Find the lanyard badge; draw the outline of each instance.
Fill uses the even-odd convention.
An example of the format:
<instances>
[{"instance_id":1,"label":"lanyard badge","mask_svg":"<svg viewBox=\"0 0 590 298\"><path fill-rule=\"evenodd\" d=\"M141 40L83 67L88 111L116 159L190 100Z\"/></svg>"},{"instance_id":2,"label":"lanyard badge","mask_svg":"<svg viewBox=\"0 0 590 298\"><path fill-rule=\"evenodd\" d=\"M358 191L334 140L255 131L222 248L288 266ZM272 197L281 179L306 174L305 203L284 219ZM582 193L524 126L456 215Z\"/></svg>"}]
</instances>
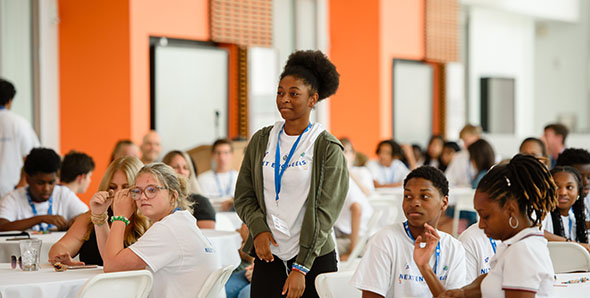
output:
<instances>
[{"instance_id":1,"label":"lanyard badge","mask_svg":"<svg viewBox=\"0 0 590 298\"><path fill-rule=\"evenodd\" d=\"M275 185L275 189L276 195L275 200L278 206L279 195L281 188L281 180L284 173L303 135L306 132L312 127L311 122L307 127L298 137L295 142L292 146L288 155L283 165L280 165L280 155L281 157L280 148L280 137L284 129L284 123L280 130L277 137L277 142L275 154L274 175Z\"/></svg>"},{"instance_id":2,"label":"lanyard badge","mask_svg":"<svg viewBox=\"0 0 590 298\"><path fill-rule=\"evenodd\" d=\"M440 257L440 240L437 244L435 251L435 262L433 270L435 275L437 274L437 269ZM415 246L415 240L410 231L408 221L405 221L403 224L407 235L413 242Z\"/></svg>"},{"instance_id":3,"label":"lanyard badge","mask_svg":"<svg viewBox=\"0 0 590 298\"><path fill-rule=\"evenodd\" d=\"M29 187L27 187L26 192L28 202L32 209L33 215L37 217L38 213L34 204L31 198L30 191ZM47 230L50 230L48 229L54 226L50 224L48 224L46 228L40 223L39 225L38 223L39 231L43 232ZM52 215L52 197L51 195L48 201L49 207L47 213L47 215Z\"/></svg>"}]
</instances>

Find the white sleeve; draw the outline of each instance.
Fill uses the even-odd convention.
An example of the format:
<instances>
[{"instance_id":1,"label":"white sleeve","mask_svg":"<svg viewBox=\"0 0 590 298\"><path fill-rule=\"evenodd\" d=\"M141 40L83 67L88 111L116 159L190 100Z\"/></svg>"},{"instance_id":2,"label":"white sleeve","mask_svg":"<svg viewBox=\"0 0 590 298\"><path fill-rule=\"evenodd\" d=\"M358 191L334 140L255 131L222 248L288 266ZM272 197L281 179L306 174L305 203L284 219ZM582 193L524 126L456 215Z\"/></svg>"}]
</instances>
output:
<instances>
[{"instance_id":1,"label":"white sleeve","mask_svg":"<svg viewBox=\"0 0 590 298\"><path fill-rule=\"evenodd\" d=\"M2 218L11 221L15 221L16 219L17 211L13 208L18 208L18 205L14 198L8 194L4 196L4 197L0 199L0 218Z\"/></svg>"},{"instance_id":2,"label":"white sleeve","mask_svg":"<svg viewBox=\"0 0 590 298\"><path fill-rule=\"evenodd\" d=\"M463 287L466 283L466 274L465 251L463 246L458 243L460 245L456 245L455 250L452 257L452 262L450 262L449 269L448 278L445 287L448 289L457 289Z\"/></svg>"},{"instance_id":3,"label":"white sleeve","mask_svg":"<svg viewBox=\"0 0 590 298\"><path fill-rule=\"evenodd\" d=\"M525 245L513 245L510 252L506 252L502 280L502 290L519 290L528 291L536 293L540 288L543 278L540 271L542 268L536 264L534 256L537 252ZM511 267L515 270L510 270L505 266L509 264L510 269Z\"/></svg>"},{"instance_id":4,"label":"white sleeve","mask_svg":"<svg viewBox=\"0 0 590 298\"><path fill-rule=\"evenodd\" d=\"M470 283L474 281L479 275L480 271L477 253L476 248L474 242L472 238L462 239L460 238L461 242L463 245L465 252L466 283Z\"/></svg>"},{"instance_id":5,"label":"white sleeve","mask_svg":"<svg viewBox=\"0 0 590 298\"><path fill-rule=\"evenodd\" d=\"M67 208L66 220L69 220L79 215L88 211L88 206L79 199L74 193L70 191L71 192L66 192L66 196Z\"/></svg>"},{"instance_id":6,"label":"white sleeve","mask_svg":"<svg viewBox=\"0 0 590 298\"><path fill-rule=\"evenodd\" d=\"M371 240L365 253L350 282L351 285L361 290L369 291L385 297L392 286L393 278L391 275L393 263L392 260L392 251L388 251L376 237Z\"/></svg>"},{"instance_id":7,"label":"white sleeve","mask_svg":"<svg viewBox=\"0 0 590 298\"><path fill-rule=\"evenodd\" d=\"M542 229L550 233L554 233L552 218L551 213L548 213L545 217L542 222Z\"/></svg>"},{"instance_id":8,"label":"white sleeve","mask_svg":"<svg viewBox=\"0 0 590 298\"><path fill-rule=\"evenodd\" d=\"M20 147L21 151L20 153L22 157L23 158L27 156L33 148L41 146L40 145L40 144L36 134L28 122L25 122L26 126L23 127L23 131L21 132L20 141Z\"/></svg>"},{"instance_id":9,"label":"white sleeve","mask_svg":"<svg viewBox=\"0 0 590 298\"><path fill-rule=\"evenodd\" d=\"M149 266L153 272L156 272L180 257L179 243L174 235L172 228L165 224L160 223L156 223L146 231L146 233L133 244L129 248Z\"/></svg>"}]
</instances>

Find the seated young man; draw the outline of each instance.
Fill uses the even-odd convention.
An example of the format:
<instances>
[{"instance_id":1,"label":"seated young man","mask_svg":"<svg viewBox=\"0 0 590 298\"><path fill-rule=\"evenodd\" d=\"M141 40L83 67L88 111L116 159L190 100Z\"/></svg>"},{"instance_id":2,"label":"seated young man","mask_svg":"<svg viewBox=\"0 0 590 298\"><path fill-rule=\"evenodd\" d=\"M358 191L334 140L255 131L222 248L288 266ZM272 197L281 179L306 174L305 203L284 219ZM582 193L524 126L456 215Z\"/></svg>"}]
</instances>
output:
<instances>
[{"instance_id":1,"label":"seated young man","mask_svg":"<svg viewBox=\"0 0 590 298\"><path fill-rule=\"evenodd\" d=\"M238 173L232 169L233 149L231 141L224 139L220 139L215 141L212 147L212 154L214 163L214 167L210 170L205 172L198 176L198 181L203 192L203 195L211 200L214 206L222 211L230 211L233 207L233 199Z\"/></svg>"},{"instance_id":2,"label":"seated young man","mask_svg":"<svg viewBox=\"0 0 590 298\"><path fill-rule=\"evenodd\" d=\"M95 163L91 157L84 153L74 151L70 151L64 158L61 166L60 175L60 184L66 186L76 194L85 193L89 185L90 185L92 173L95 167Z\"/></svg>"},{"instance_id":3,"label":"seated young man","mask_svg":"<svg viewBox=\"0 0 590 298\"><path fill-rule=\"evenodd\" d=\"M443 173L439 170L430 166L422 166L410 172L404 181L404 195L402 206L407 221L386 227L374 235L351 281L353 286L363 291L363 297L429 297L436 296L443 292L445 288L454 288L463 286L465 282L465 252L460 242L448 234L435 231L439 218L445 211L448 201L448 183ZM426 246L424 242L436 241L436 246L432 245ZM426 283L426 276L435 277L427 279L436 281L432 283ZM426 250L430 247L436 247L435 252Z\"/></svg>"},{"instance_id":4,"label":"seated young man","mask_svg":"<svg viewBox=\"0 0 590 298\"><path fill-rule=\"evenodd\" d=\"M33 229L39 231L44 231L51 229L66 230L77 216L87 211L88 207L68 188L64 186L56 185L58 172L60 168L60 158L55 151L45 148L34 148L25 160L24 167L25 177L29 186L16 189L0 199L0 231Z\"/></svg>"}]
</instances>

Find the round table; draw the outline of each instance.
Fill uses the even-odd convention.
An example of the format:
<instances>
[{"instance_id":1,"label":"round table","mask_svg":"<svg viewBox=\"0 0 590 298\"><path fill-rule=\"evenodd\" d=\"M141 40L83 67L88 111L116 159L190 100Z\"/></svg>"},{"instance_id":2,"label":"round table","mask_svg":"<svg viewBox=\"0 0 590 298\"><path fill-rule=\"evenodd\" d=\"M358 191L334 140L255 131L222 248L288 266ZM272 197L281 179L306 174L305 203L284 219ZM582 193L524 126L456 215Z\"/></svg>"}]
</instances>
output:
<instances>
[{"instance_id":1,"label":"round table","mask_svg":"<svg viewBox=\"0 0 590 298\"><path fill-rule=\"evenodd\" d=\"M98 274L103 273L102 267L91 269L68 270L63 272L57 272L48 264L42 264L40 271L25 272L19 269L12 269L9 263L0 263L0 296L14 298L28 297L45 298L58 298L76 297L78 292L87 280Z\"/></svg>"},{"instance_id":2,"label":"round table","mask_svg":"<svg viewBox=\"0 0 590 298\"><path fill-rule=\"evenodd\" d=\"M61 239L66 232L51 232L47 234L31 234L31 238L41 239L42 243L40 259L40 264L48 263L48 253L52 245ZM16 237L0 237L0 263L9 263L12 256L20 256L20 252L19 241L11 241Z\"/></svg>"},{"instance_id":3,"label":"round table","mask_svg":"<svg viewBox=\"0 0 590 298\"><path fill-rule=\"evenodd\" d=\"M207 237L216 251L221 265L224 266L233 265L236 267L240 264L241 260L238 250L240 249L242 240L240 234L237 232L227 231L223 231L208 229L202 229L203 234Z\"/></svg>"}]
</instances>

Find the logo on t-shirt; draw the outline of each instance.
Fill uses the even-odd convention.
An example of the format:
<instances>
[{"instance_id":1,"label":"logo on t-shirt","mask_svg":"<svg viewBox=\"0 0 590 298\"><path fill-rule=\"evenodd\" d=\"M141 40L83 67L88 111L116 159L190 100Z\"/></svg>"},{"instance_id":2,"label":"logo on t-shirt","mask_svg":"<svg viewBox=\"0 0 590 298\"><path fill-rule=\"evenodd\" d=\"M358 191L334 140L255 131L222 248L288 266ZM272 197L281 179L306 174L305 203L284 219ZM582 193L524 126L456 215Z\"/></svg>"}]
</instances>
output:
<instances>
[{"instance_id":1,"label":"logo on t-shirt","mask_svg":"<svg viewBox=\"0 0 590 298\"><path fill-rule=\"evenodd\" d=\"M405 265L405 270L409 270L410 269L410 265L408 264Z\"/></svg>"},{"instance_id":2,"label":"logo on t-shirt","mask_svg":"<svg viewBox=\"0 0 590 298\"><path fill-rule=\"evenodd\" d=\"M485 257L484 260L485 263L488 263L489 261L489 257Z\"/></svg>"},{"instance_id":3,"label":"logo on t-shirt","mask_svg":"<svg viewBox=\"0 0 590 298\"><path fill-rule=\"evenodd\" d=\"M214 251L214 249L210 247L208 247L204 248L205 252L208 253L213 253Z\"/></svg>"}]
</instances>

